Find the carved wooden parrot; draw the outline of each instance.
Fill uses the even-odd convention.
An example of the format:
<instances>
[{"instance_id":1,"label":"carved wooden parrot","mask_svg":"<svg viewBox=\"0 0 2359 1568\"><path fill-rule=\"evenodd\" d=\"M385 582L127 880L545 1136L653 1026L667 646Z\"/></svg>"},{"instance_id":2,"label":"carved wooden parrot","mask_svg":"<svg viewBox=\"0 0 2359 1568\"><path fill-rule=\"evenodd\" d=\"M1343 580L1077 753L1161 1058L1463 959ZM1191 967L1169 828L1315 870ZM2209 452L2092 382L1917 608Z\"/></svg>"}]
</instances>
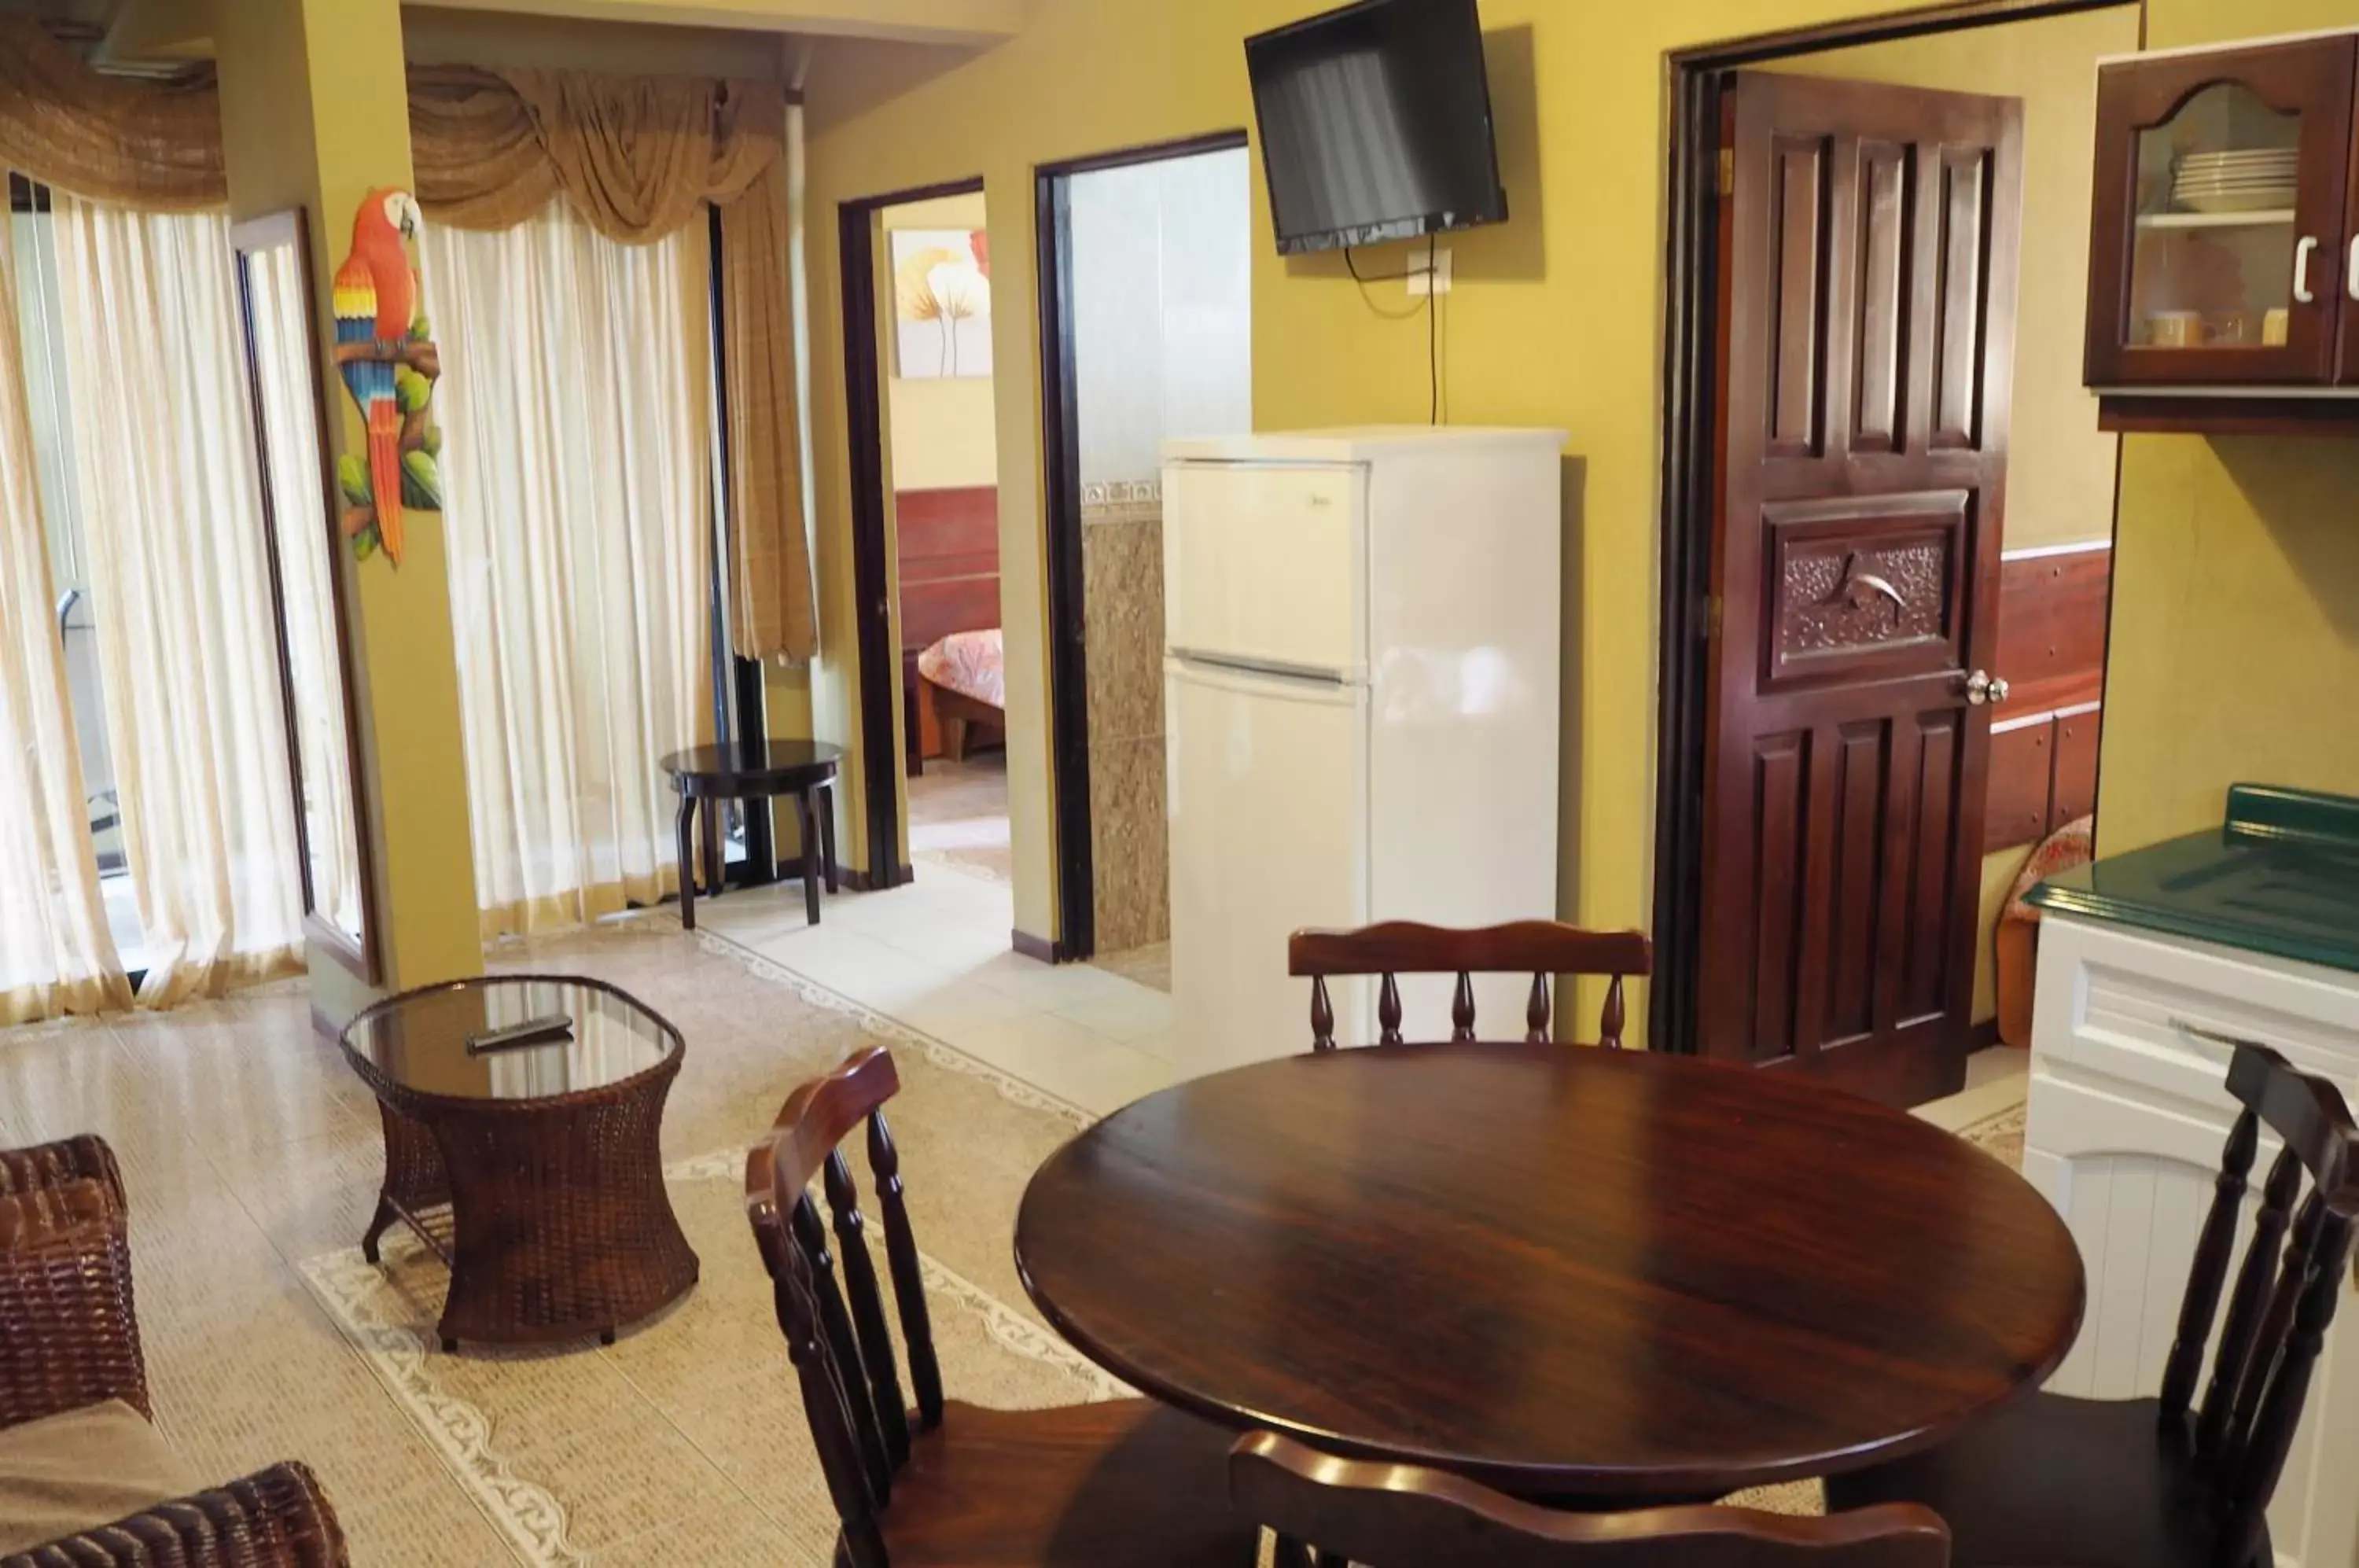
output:
<instances>
[{"instance_id":1,"label":"carved wooden parrot","mask_svg":"<svg viewBox=\"0 0 2359 1568\"><path fill-rule=\"evenodd\" d=\"M375 343L391 356L408 335L417 312L419 288L404 241L414 238L423 220L418 203L407 191L379 188L364 199L356 214L350 254L333 278L332 291L337 344ZM397 566L403 550L401 440L404 415L397 396L395 358L342 361L340 370L365 420L367 464L379 540L389 560Z\"/></svg>"}]
</instances>

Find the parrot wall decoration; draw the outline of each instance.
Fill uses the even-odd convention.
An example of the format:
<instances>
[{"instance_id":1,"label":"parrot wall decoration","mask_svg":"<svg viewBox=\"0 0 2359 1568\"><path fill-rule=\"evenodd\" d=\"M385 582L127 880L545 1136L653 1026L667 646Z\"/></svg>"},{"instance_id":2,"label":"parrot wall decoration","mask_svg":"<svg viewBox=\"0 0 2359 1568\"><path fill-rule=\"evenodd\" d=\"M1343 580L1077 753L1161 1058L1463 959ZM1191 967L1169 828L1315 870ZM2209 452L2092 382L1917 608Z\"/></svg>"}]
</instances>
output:
<instances>
[{"instance_id":1,"label":"parrot wall decoration","mask_svg":"<svg viewBox=\"0 0 2359 1568\"><path fill-rule=\"evenodd\" d=\"M418 274L408 247L423 223L419 204L405 190L378 189L364 197L355 216L351 250L332 281L338 368L366 427L364 454L345 453L337 463L345 531L364 561L379 549L397 567L404 547L403 510L440 510L439 460L441 438L429 415L433 382L440 377L439 356L419 306Z\"/></svg>"}]
</instances>

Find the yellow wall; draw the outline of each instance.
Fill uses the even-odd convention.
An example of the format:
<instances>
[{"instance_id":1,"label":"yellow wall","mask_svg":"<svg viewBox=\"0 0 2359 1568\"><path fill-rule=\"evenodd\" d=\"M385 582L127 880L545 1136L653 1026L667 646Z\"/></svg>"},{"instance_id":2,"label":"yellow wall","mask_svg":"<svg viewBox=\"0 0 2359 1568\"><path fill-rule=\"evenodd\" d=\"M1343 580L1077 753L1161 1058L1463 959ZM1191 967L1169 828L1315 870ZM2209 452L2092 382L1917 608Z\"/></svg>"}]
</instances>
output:
<instances>
[{"instance_id":1,"label":"yellow wall","mask_svg":"<svg viewBox=\"0 0 2359 1568\"><path fill-rule=\"evenodd\" d=\"M1494 97L1513 223L1453 238L1455 285L1446 308L1448 404L1455 421L1567 427L1583 476L1565 632L1571 757L1561 830L1565 913L1593 926L1644 925L1647 920L1652 832L1667 49L1892 8L1863 0L1664 0L1639 6L1594 6L1555 0L1487 0ZM1317 8L1308 0L1200 0L1188 5L1038 0L1022 35L968 61L912 67L864 45L821 45L810 79L811 211L824 223L835 201L979 174L986 180L995 263L1003 603L1007 630L1011 812L1018 927L1041 933L1054 929L1047 743L1032 169L1040 161L1251 125L1241 38ZM1282 261L1272 249L1265 204L1254 212L1254 404L1262 429L1423 418L1427 394L1423 326L1375 319L1335 258ZM832 235L813 245L816 468L823 618L834 630L818 685L852 681L846 463ZM850 705L815 691L822 711Z\"/></svg>"},{"instance_id":2,"label":"yellow wall","mask_svg":"<svg viewBox=\"0 0 2359 1568\"><path fill-rule=\"evenodd\" d=\"M481 973L449 593L440 517L410 512L404 561L397 570L382 554L363 564L337 552L348 593L346 628L357 657L362 755L354 760L368 811L375 862L374 919L388 990ZM231 214L243 219L300 204L310 215L316 309L323 344L334 337L326 281L346 253L354 212L371 188L411 184L406 96L397 0L242 0L215 17ZM315 1008L339 1023L368 998L364 989L317 951L310 961ZM330 370L331 439L342 452L360 449L360 418Z\"/></svg>"},{"instance_id":3,"label":"yellow wall","mask_svg":"<svg viewBox=\"0 0 2359 1568\"><path fill-rule=\"evenodd\" d=\"M2140 18L2134 4L2110 9L1863 46L1777 61L1770 69L1805 74L2018 97L2025 103L2025 168L2020 284L2005 517L2005 546L2010 550L2105 539L2112 533L2116 440L2097 429L2097 401L2081 381L2095 104L2094 59L2136 50ZM1992 933L2008 888L2031 850L2026 845L1988 855L1983 866L1973 1018L1979 1022L1996 1015Z\"/></svg>"},{"instance_id":4,"label":"yellow wall","mask_svg":"<svg viewBox=\"0 0 2359 1568\"><path fill-rule=\"evenodd\" d=\"M574 17L561 18L408 5L402 10L403 43L408 60L422 64L461 64L632 73L747 77L778 81L799 45L771 32L749 32L721 27L677 27Z\"/></svg>"},{"instance_id":5,"label":"yellow wall","mask_svg":"<svg viewBox=\"0 0 2359 1568\"><path fill-rule=\"evenodd\" d=\"M889 413L892 488L898 491L995 485L997 478L994 376L904 378L888 374L897 361L888 355L882 363L888 373L886 397ZM978 192L897 206L881 213L884 229L984 229L985 198Z\"/></svg>"},{"instance_id":6,"label":"yellow wall","mask_svg":"<svg viewBox=\"0 0 2359 1568\"><path fill-rule=\"evenodd\" d=\"M2227 785L2245 779L2359 794L2359 725L2349 723L2350 693L2359 690L2359 539L2352 498L2359 493L2359 441L2321 439L2126 437L2098 819L2100 853L2114 854L2219 822ZM2359 22L2348 0L2156 0L2149 22L2149 47L2167 48Z\"/></svg>"},{"instance_id":7,"label":"yellow wall","mask_svg":"<svg viewBox=\"0 0 2359 1568\"><path fill-rule=\"evenodd\" d=\"M1451 410L1459 421L1564 425L1583 463L1567 626L1568 706L1576 721L1564 822L1566 911L1593 925L1645 922L1651 840L1666 49L1895 8L1882 0L1662 0L1641 6L1596 6L1562 0L1488 0L1496 104L1515 222L1455 240L1456 287L1447 307ZM1010 770L1018 925L1052 931L1032 175L1038 162L1251 124L1239 39L1313 8L1311 0L1201 0L1186 5L1035 0L1021 35L981 54L822 40L810 79L813 416L823 654L808 691L813 726L857 745L835 203L978 174L986 180L995 267L996 431L1011 727ZM2239 775L2359 789L2359 727L2312 721L2318 694L2350 689L2359 673L2359 539L2346 514L2358 463L2348 443L2135 438L2127 444L2104 781L2104 846L2110 852L2216 820L2222 787ZM1254 250L1255 407L1263 428L1419 417L1424 398L1424 333L1375 320L1332 261L1280 261L1257 202ZM2148 32L2155 47L2352 22L2348 0L2152 0ZM844 789L847 859L862 844L857 779Z\"/></svg>"}]
</instances>

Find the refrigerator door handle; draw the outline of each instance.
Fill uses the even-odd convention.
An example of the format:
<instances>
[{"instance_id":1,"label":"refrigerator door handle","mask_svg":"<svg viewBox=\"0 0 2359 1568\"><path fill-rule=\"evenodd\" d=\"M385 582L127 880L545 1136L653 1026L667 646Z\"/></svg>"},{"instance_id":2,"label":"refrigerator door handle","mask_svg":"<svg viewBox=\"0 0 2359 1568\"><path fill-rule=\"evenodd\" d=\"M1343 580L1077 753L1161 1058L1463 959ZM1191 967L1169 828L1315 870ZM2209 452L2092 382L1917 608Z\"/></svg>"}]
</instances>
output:
<instances>
[{"instance_id":1,"label":"refrigerator door handle","mask_svg":"<svg viewBox=\"0 0 2359 1568\"><path fill-rule=\"evenodd\" d=\"M1169 658L1182 664L1197 666L1214 672L1326 687L1339 687L1359 683L1345 672L1331 668L1311 667L1268 660L1251 660L1175 647L1169 650Z\"/></svg>"}]
</instances>

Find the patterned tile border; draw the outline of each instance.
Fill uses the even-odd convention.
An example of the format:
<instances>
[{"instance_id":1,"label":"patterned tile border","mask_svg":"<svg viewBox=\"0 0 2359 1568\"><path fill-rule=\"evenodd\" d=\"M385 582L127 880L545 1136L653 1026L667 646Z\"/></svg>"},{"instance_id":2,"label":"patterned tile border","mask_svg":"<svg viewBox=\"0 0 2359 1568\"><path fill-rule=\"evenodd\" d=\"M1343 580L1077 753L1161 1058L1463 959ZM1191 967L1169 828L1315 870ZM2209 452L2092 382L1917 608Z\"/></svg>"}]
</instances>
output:
<instances>
[{"instance_id":1,"label":"patterned tile border","mask_svg":"<svg viewBox=\"0 0 2359 1568\"><path fill-rule=\"evenodd\" d=\"M867 1032L921 1051L934 1066L989 1083L1001 1096L1022 1106L1051 1115L1083 1128L1099 1119L1090 1111L997 1069L942 1040L840 993L806 975L712 931L695 932L701 948L707 953L734 961L758 979L790 989L809 1004L852 1018ZM678 917L664 915L651 919L669 919L676 928Z\"/></svg>"},{"instance_id":2,"label":"patterned tile border","mask_svg":"<svg viewBox=\"0 0 2359 1568\"><path fill-rule=\"evenodd\" d=\"M306 1259L299 1271L342 1332L480 1508L530 1568L572 1568L588 1561L567 1539L565 1506L544 1485L516 1471L491 1441L492 1423L480 1408L442 1389L434 1375L428 1339L386 1312L387 1275L352 1247ZM1093 1115L715 933L698 932L701 950L735 962L759 980L789 989L808 1004L855 1019L864 1030L919 1049L939 1068L984 1080L1010 1102L1087 1127ZM919 1256L929 1299L951 1304L981 1323L990 1339L1009 1353L1060 1369L1095 1399L1125 1398L1134 1392L1024 1314L929 1256ZM729 1149L673 1163L664 1171L668 1182L736 1181L742 1171L743 1151ZM1961 1130L1960 1136L1985 1148L2020 1135L2026 1112L2019 1103ZM1787 1512L1817 1512L1824 1507L1812 1485L1747 1494L1743 1502ZM679 929L676 914L657 909L605 925L620 939ZM400 1231L386 1238L389 1248L417 1247L414 1239Z\"/></svg>"},{"instance_id":3,"label":"patterned tile border","mask_svg":"<svg viewBox=\"0 0 2359 1568\"><path fill-rule=\"evenodd\" d=\"M1164 513L1160 477L1155 479L1090 482L1082 486L1082 521L1085 528L1114 524L1159 520Z\"/></svg>"},{"instance_id":4,"label":"patterned tile border","mask_svg":"<svg viewBox=\"0 0 2359 1568\"><path fill-rule=\"evenodd\" d=\"M447 1393L434 1377L429 1339L388 1314L384 1301L388 1277L353 1246L306 1259L299 1271L338 1326L482 1511L503 1532L520 1561L538 1568L567 1568L588 1561L566 1537L565 1507L546 1486L516 1472L491 1441L491 1421L476 1405ZM1089 1113L712 931L695 933L702 952L736 963L759 981L787 988L809 1005L851 1018L865 1032L918 1050L936 1067L984 1081L1008 1101L1083 1127L1096 1119ZM980 1321L990 1339L1013 1354L1059 1368L1093 1399L1125 1398L1133 1391L1008 1304L922 1252L920 1261L929 1298L954 1304ZM676 1162L664 1171L668 1182L738 1181L745 1154L734 1148ZM596 934L624 941L681 931L676 912L658 909L600 923ZM385 1239L388 1251L417 1247L416 1240L398 1229Z\"/></svg>"},{"instance_id":5,"label":"patterned tile border","mask_svg":"<svg viewBox=\"0 0 2359 1568\"><path fill-rule=\"evenodd\" d=\"M367 1262L356 1246L318 1255L300 1265L302 1276L335 1323L484 1515L499 1529L520 1561L536 1568L572 1568L590 1560L569 1541L566 1506L546 1486L518 1471L492 1441L493 1422L477 1405L445 1391L434 1375L430 1338L391 1314L386 1298L392 1289L386 1270ZM1031 1319L922 1251L919 1261L927 1297L936 1310L961 1309L980 1323L990 1340L1009 1353L1054 1368L1075 1382L1088 1401L1128 1398L1136 1393ZM669 1183L738 1181L743 1151L723 1150L673 1163L663 1173ZM412 1261L423 1248L404 1230L387 1236L385 1248L397 1261ZM495 1360L518 1354L478 1347L474 1355Z\"/></svg>"},{"instance_id":6,"label":"patterned tile border","mask_svg":"<svg viewBox=\"0 0 2359 1568\"><path fill-rule=\"evenodd\" d=\"M1115 506L1144 504L1159 505L1162 499L1160 477L1136 480L1087 482L1082 486L1082 504L1085 509L1092 506Z\"/></svg>"},{"instance_id":7,"label":"patterned tile border","mask_svg":"<svg viewBox=\"0 0 2359 1568\"><path fill-rule=\"evenodd\" d=\"M567 1540L565 1508L544 1486L516 1475L491 1442L492 1422L476 1405L444 1392L431 1370L427 1338L386 1314L381 1300L389 1289L386 1274L352 1246L305 1259L299 1270L323 1308L479 1508L506 1537L519 1560L537 1568L566 1568L588 1562ZM422 1250L413 1237L400 1231L386 1237L385 1251Z\"/></svg>"}]
</instances>

